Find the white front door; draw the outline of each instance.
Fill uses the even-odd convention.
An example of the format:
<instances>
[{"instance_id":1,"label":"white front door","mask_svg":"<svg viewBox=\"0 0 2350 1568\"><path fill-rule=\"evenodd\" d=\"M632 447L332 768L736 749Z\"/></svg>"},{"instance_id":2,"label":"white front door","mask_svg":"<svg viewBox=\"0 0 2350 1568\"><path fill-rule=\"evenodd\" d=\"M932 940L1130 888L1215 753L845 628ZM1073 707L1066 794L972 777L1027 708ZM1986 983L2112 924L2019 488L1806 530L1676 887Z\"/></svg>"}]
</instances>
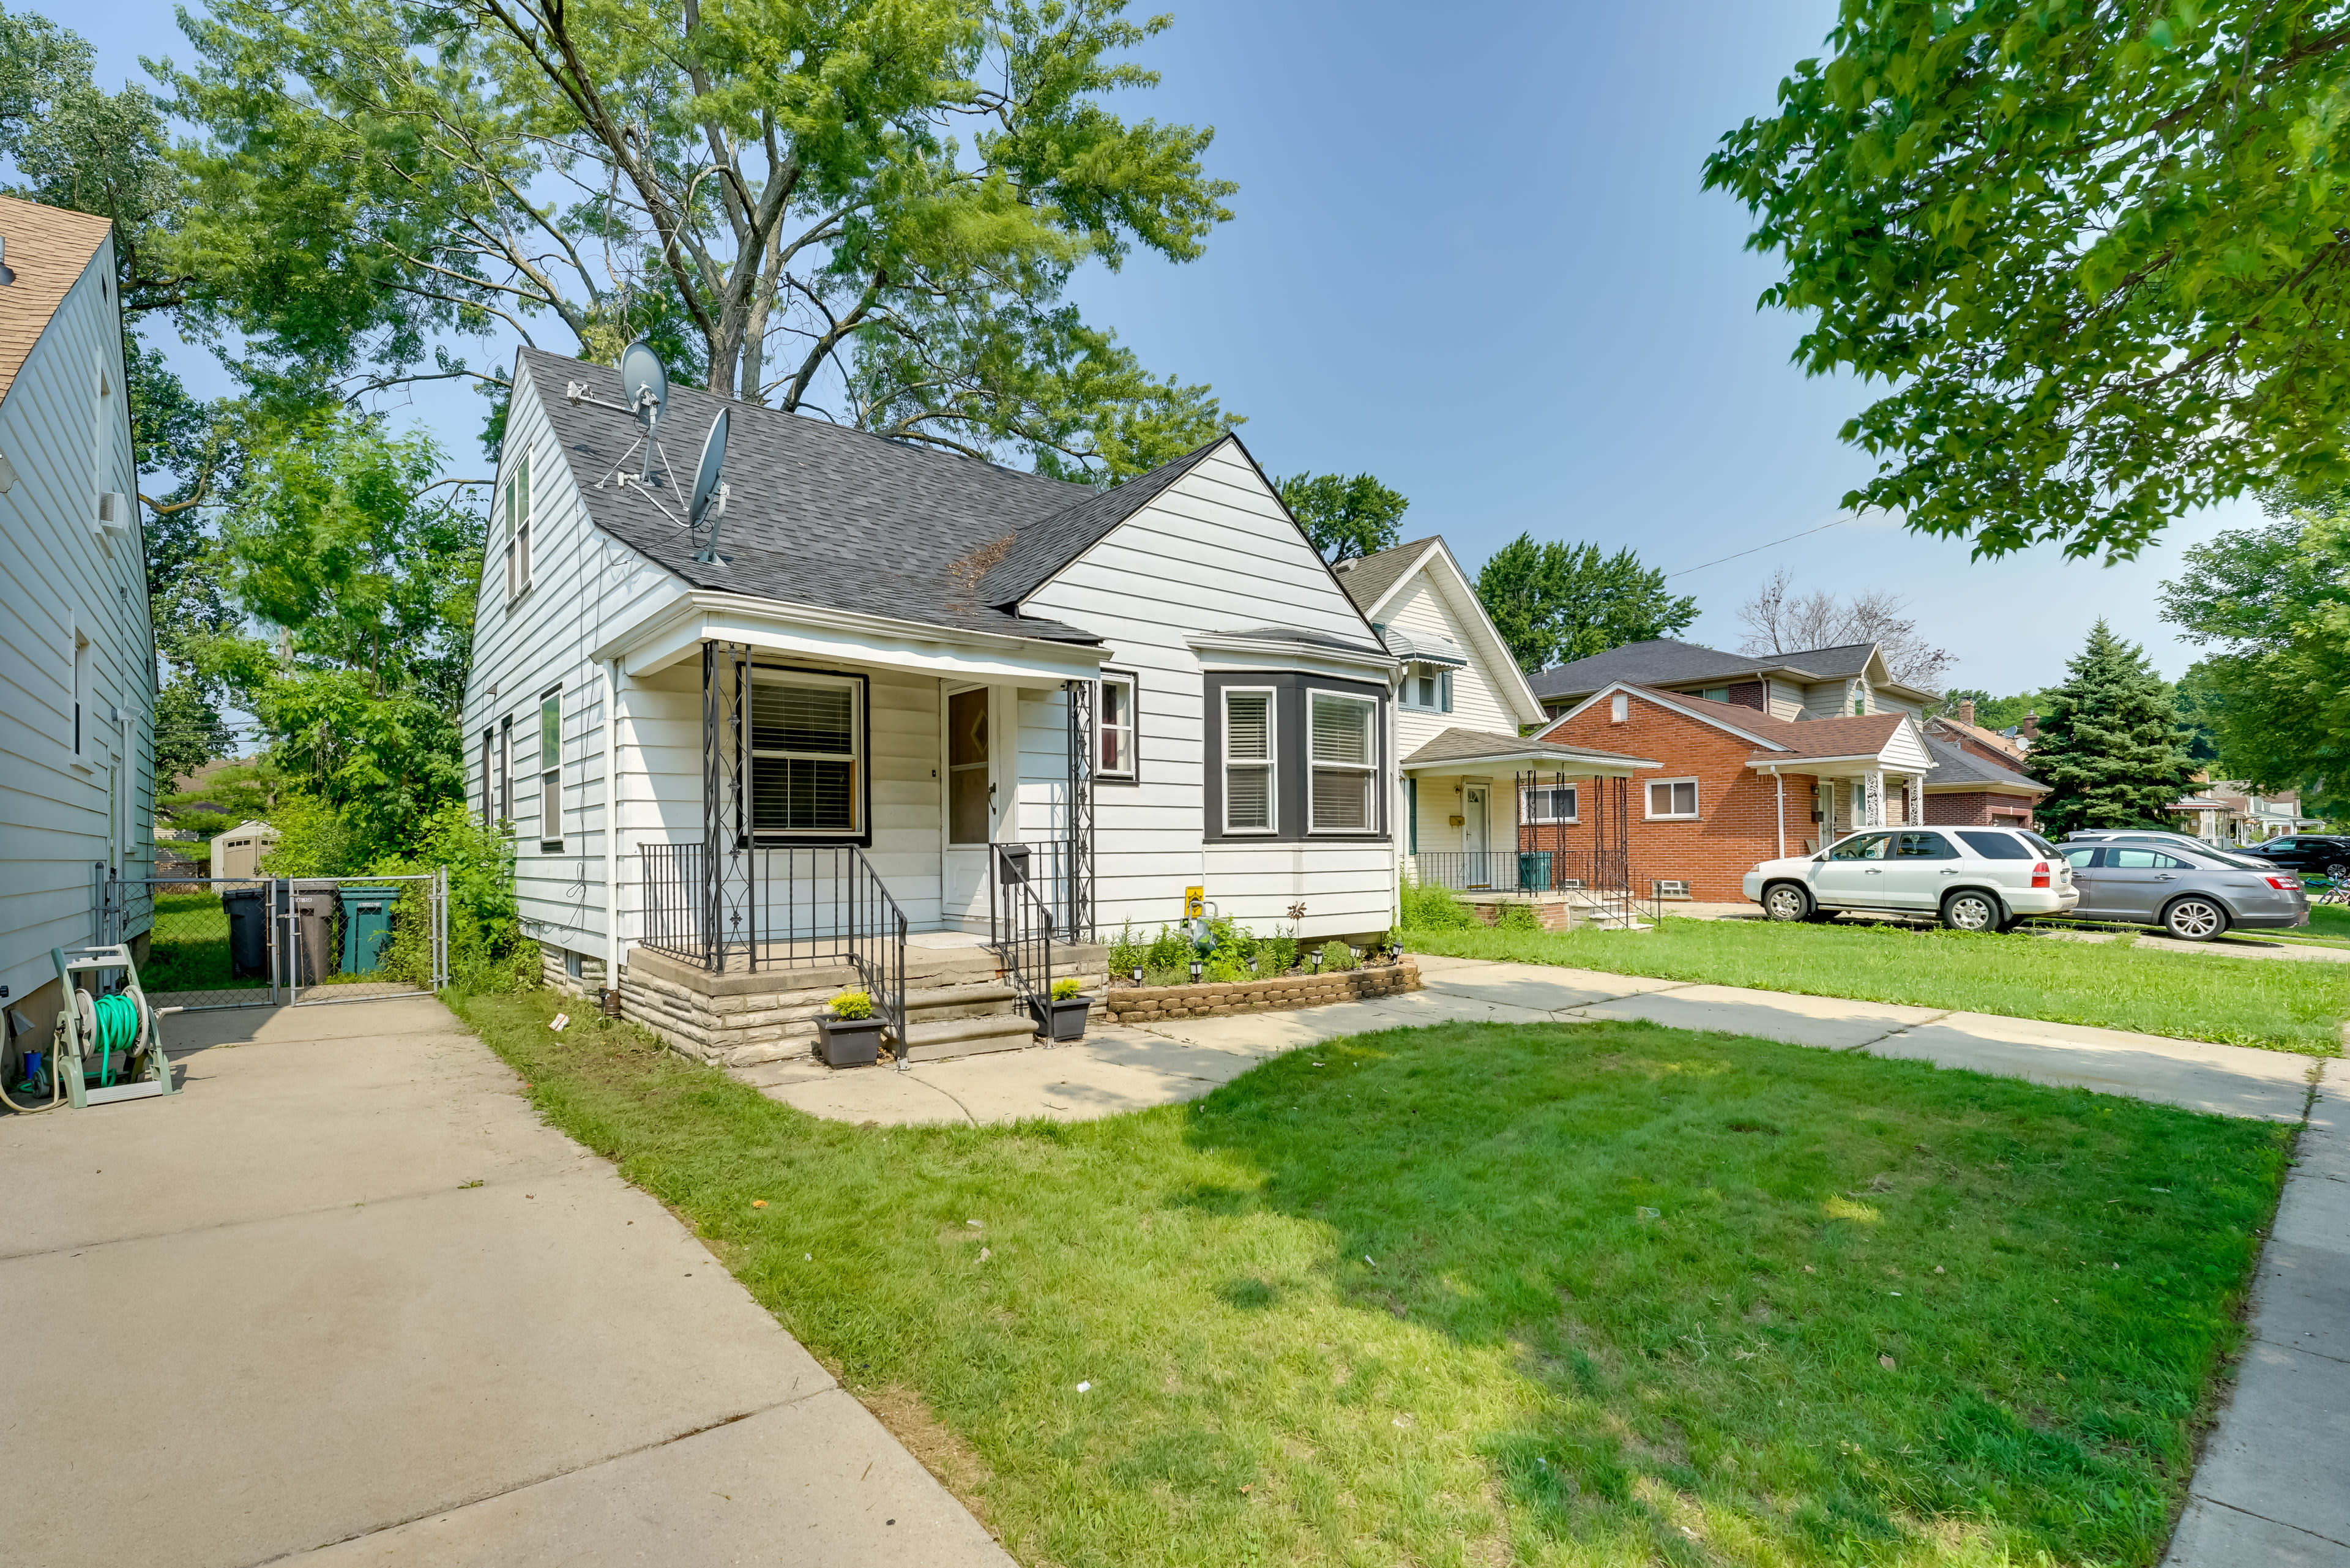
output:
<instances>
[{"instance_id":1,"label":"white front door","mask_svg":"<svg viewBox=\"0 0 2350 1568\"><path fill-rule=\"evenodd\" d=\"M948 925L983 931L988 919L989 843L1002 836L996 830L1002 816L998 803L1008 794L1001 785L993 740L1000 730L994 688L977 686L946 691L940 770L943 837L941 877L943 919Z\"/></svg>"},{"instance_id":2,"label":"white front door","mask_svg":"<svg viewBox=\"0 0 2350 1568\"><path fill-rule=\"evenodd\" d=\"M1489 826L1489 785L1471 784L1464 786L1462 850L1465 856L1466 885L1474 888L1490 888L1497 885L1491 861Z\"/></svg>"}]
</instances>

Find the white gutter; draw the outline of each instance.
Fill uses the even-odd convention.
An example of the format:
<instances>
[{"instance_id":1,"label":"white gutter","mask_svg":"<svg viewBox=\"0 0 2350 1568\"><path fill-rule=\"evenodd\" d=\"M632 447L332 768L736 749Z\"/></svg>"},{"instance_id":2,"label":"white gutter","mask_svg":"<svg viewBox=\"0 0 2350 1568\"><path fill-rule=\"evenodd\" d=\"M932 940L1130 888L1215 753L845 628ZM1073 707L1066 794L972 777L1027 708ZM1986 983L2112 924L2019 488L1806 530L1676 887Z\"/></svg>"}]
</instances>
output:
<instances>
[{"instance_id":1,"label":"white gutter","mask_svg":"<svg viewBox=\"0 0 2350 1568\"><path fill-rule=\"evenodd\" d=\"M956 679L1056 685L1066 679L1093 679L1109 652L1107 647L977 630L965 630L828 607L795 604L743 595L696 590L612 638L592 652L598 660L619 659L624 674L642 678L687 658L703 640L726 640L805 658L918 670Z\"/></svg>"}]
</instances>

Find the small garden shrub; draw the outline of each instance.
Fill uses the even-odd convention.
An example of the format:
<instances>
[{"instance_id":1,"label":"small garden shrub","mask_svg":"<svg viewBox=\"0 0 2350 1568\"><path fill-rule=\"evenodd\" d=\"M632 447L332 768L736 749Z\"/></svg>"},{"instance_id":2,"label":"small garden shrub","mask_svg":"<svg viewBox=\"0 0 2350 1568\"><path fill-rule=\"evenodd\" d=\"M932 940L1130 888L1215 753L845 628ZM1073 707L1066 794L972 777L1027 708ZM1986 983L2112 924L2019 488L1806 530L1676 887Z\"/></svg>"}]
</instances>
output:
<instances>
[{"instance_id":1,"label":"small garden shrub","mask_svg":"<svg viewBox=\"0 0 2350 1568\"><path fill-rule=\"evenodd\" d=\"M1079 995L1082 990L1081 981L1073 976L1065 976L1054 981L1051 990L1052 1001L1064 1002L1074 999Z\"/></svg>"},{"instance_id":2,"label":"small garden shrub","mask_svg":"<svg viewBox=\"0 0 2350 1568\"><path fill-rule=\"evenodd\" d=\"M1358 965L1355 951L1348 944L1334 939L1326 943L1322 950L1322 967L1326 971L1353 970Z\"/></svg>"},{"instance_id":3,"label":"small garden shrub","mask_svg":"<svg viewBox=\"0 0 2350 1568\"><path fill-rule=\"evenodd\" d=\"M1532 905L1513 902L1499 905L1494 928L1501 930L1532 932L1542 929Z\"/></svg>"},{"instance_id":4,"label":"small garden shrub","mask_svg":"<svg viewBox=\"0 0 2350 1568\"><path fill-rule=\"evenodd\" d=\"M1465 929L1480 925L1471 910L1447 888L1430 884L1405 884L1400 898L1403 927L1425 929Z\"/></svg>"},{"instance_id":5,"label":"small garden shrub","mask_svg":"<svg viewBox=\"0 0 2350 1568\"><path fill-rule=\"evenodd\" d=\"M829 1003L829 1012L834 1018L843 1021L861 1021L870 1019L873 1013L873 1004L870 993L863 990L847 990L837 994Z\"/></svg>"}]
</instances>

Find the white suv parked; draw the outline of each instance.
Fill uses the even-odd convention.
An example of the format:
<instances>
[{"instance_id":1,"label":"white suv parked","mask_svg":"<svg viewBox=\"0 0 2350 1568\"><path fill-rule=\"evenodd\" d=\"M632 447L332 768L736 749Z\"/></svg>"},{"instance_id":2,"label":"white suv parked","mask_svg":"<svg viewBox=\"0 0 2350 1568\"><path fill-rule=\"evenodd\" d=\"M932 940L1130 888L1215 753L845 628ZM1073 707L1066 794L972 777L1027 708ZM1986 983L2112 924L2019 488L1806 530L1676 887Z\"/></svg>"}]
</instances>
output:
<instances>
[{"instance_id":1,"label":"white suv parked","mask_svg":"<svg viewBox=\"0 0 2350 1568\"><path fill-rule=\"evenodd\" d=\"M2066 858L2037 833L2010 828L1904 828L1858 831L1813 857L1766 861L1744 876L1743 891L1775 920L1824 920L1846 910L1934 914L1953 929L2005 930L2026 916L2070 914L2079 899Z\"/></svg>"}]
</instances>

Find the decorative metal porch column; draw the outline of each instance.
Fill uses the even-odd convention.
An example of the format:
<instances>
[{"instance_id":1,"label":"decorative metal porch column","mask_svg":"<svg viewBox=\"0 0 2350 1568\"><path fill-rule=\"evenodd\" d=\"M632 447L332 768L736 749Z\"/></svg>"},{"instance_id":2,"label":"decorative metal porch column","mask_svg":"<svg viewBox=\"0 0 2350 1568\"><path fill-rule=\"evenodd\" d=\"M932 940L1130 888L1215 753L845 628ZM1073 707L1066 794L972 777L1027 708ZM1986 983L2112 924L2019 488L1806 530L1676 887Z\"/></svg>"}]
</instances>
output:
<instances>
[{"instance_id":1,"label":"decorative metal porch column","mask_svg":"<svg viewBox=\"0 0 2350 1568\"><path fill-rule=\"evenodd\" d=\"M702 938L705 968L723 973L731 951L740 947L751 970L758 967L757 933L752 860L746 722L749 649L740 644L703 642L702 677L703 776Z\"/></svg>"},{"instance_id":2,"label":"decorative metal porch column","mask_svg":"<svg viewBox=\"0 0 2350 1568\"><path fill-rule=\"evenodd\" d=\"M1862 774L1864 794L1863 820L1861 826L1870 827L1886 826L1884 780L1884 773L1873 770Z\"/></svg>"},{"instance_id":3,"label":"decorative metal porch column","mask_svg":"<svg viewBox=\"0 0 2350 1568\"><path fill-rule=\"evenodd\" d=\"M1068 780L1066 822L1068 842L1065 913L1067 940L1080 942L1092 940L1096 918L1095 849L1095 782L1097 766L1096 697L1097 686L1092 680L1073 680L1063 683L1066 697Z\"/></svg>"}]
</instances>

